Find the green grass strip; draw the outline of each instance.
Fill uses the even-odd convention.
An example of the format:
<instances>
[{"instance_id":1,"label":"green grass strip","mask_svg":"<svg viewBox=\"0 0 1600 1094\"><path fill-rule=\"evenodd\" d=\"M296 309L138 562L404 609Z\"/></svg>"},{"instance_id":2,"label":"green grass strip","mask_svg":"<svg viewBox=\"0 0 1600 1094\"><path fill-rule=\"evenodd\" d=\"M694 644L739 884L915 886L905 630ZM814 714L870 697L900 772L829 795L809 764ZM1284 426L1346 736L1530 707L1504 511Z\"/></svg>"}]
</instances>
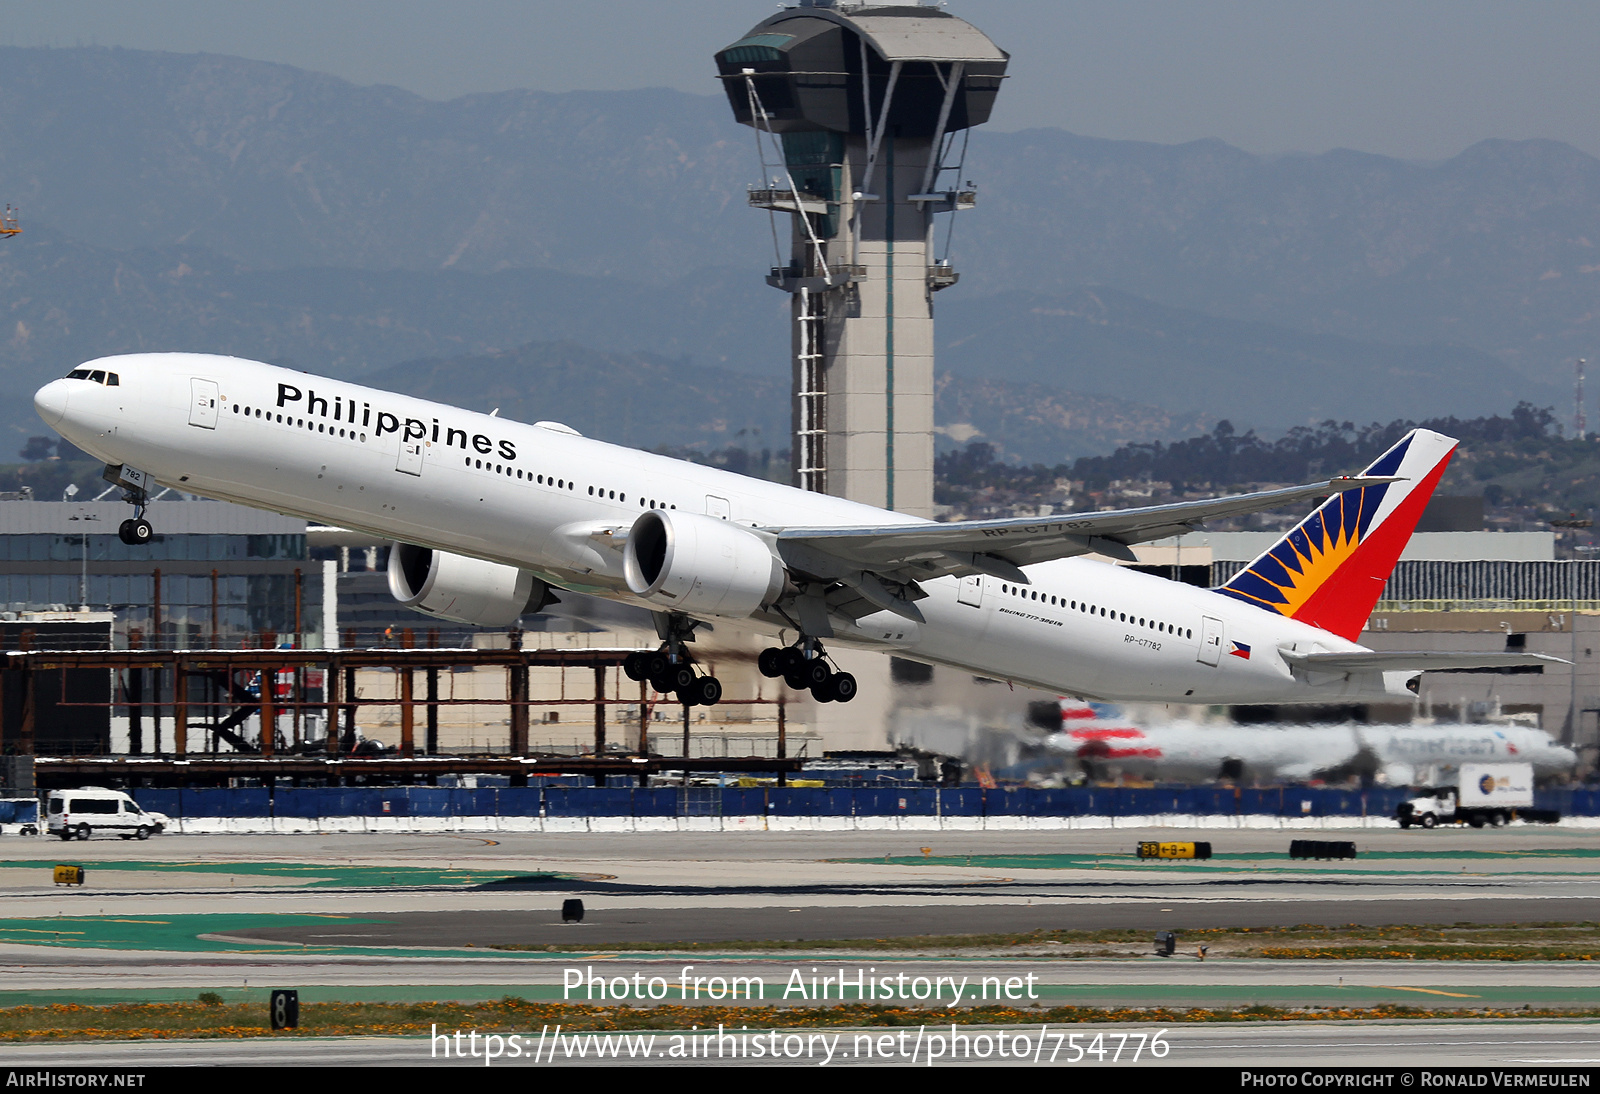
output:
<instances>
[{"instance_id":1,"label":"green grass strip","mask_svg":"<svg viewBox=\"0 0 1600 1094\"><path fill-rule=\"evenodd\" d=\"M1550 1018L1600 1020L1600 1008L1437 1008L1402 1005L1286 1007L1260 1004L1240 1007L1078 1006L1019 1008L996 1006L945 1008L851 1004L827 1006L715 1005L595 1006L530 1001L516 996L478 1005L447 1002L379 1003L302 1003L298 1030L273 1032L269 1028L266 992L255 1002L230 1004L213 996L214 1002L136 1004L23 1006L0 1009L0 1041L119 1039L369 1036L426 1037L436 1028L538 1037L540 1030L560 1024L565 1033L632 1031L686 1032L723 1026L734 1029L919 1027L958 1023L964 1026L1117 1023L1156 1024L1354 1020L1507 1019Z\"/></svg>"}]
</instances>

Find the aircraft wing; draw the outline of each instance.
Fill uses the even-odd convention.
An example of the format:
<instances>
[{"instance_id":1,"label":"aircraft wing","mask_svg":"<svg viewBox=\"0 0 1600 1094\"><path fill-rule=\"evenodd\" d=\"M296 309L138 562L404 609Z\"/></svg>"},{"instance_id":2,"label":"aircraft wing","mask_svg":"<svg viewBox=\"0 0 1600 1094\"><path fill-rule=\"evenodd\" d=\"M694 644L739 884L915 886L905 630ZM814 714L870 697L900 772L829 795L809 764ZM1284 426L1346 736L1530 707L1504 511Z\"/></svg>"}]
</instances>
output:
<instances>
[{"instance_id":1,"label":"aircraft wing","mask_svg":"<svg viewBox=\"0 0 1600 1094\"><path fill-rule=\"evenodd\" d=\"M1374 651L1307 653L1280 651L1283 658L1292 666L1314 671L1336 673L1483 669L1510 668L1559 664L1566 665L1572 662L1547 654L1506 652L1430 652Z\"/></svg>"},{"instance_id":2,"label":"aircraft wing","mask_svg":"<svg viewBox=\"0 0 1600 1094\"><path fill-rule=\"evenodd\" d=\"M1139 508L1047 517L893 525L873 527L774 528L780 553L792 568L818 578L840 580L857 570L900 583L948 575L985 574L1028 585L1020 566L1093 552L1132 562L1129 545L1190 532L1206 520L1273 509L1286 504L1398 480L1390 477L1341 477L1313 484L1221 498Z\"/></svg>"}]
</instances>

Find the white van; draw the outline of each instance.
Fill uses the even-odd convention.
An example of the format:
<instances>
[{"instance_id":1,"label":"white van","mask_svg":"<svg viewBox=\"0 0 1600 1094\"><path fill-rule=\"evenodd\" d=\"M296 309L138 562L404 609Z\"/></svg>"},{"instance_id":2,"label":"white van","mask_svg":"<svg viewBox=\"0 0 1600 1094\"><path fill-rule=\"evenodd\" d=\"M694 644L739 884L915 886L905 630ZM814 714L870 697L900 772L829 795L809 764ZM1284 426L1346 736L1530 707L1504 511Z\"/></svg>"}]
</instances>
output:
<instances>
[{"instance_id":1,"label":"white van","mask_svg":"<svg viewBox=\"0 0 1600 1094\"><path fill-rule=\"evenodd\" d=\"M162 832L170 821L164 814L143 811L127 793L98 787L85 787L74 790L49 791L47 802L47 831L66 841L75 838L88 839L99 833L118 835L125 839L146 839L153 833Z\"/></svg>"}]
</instances>

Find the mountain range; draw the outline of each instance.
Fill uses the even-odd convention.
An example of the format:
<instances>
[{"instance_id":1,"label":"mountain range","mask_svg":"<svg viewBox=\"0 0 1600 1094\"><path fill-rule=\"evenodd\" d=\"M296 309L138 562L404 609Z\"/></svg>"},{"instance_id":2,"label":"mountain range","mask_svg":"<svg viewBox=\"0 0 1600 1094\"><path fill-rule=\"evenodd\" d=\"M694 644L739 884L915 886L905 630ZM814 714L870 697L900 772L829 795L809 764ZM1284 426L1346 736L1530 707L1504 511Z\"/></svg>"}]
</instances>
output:
<instances>
[{"instance_id":1,"label":"mountain range","mask_svg":"<svg viewBox=\"0 0 1600 1094\"><path fill-rule=\"evenodd\" d=\"M770 438L787 417L787 299L760 281L775 252L763 214L747 208L743 189L760 175L752 132L734 124L722 98L666 92L496 93L440 102L283 66L228 57L104 49L0 49L0 199L22 206L24 234L0 245L0 426L38 433L24 394L85 357L137 349L180 348L232 353L347 375L422 379L438 362L493 361L568 361L563 380L581 401L583 351L607 362L606 382L659 395L629 424L629 436L660 436L667 424L710 442L739 414L666 412L672 390L770 392L775 406L746 416ZM1356 153L1261 158L1212 140L1172 146L1090 139L1051 129L1008 133L974 130L965 171L980 184L978 209L961 215L952 255L964 279L936 298L941 427L949 436L983 434L1015 458L1057 461L1108 443L1179 436L1221 416L1268 431L1330 418L1355 422L1503 412L1520 399L1565 406L1571 356L1589 356L1600 266L1600 161L1556 141L1484 142L1439 165ZM460 402L489 398L467 371L450 388Z\"/></svg>"}]
</instances>

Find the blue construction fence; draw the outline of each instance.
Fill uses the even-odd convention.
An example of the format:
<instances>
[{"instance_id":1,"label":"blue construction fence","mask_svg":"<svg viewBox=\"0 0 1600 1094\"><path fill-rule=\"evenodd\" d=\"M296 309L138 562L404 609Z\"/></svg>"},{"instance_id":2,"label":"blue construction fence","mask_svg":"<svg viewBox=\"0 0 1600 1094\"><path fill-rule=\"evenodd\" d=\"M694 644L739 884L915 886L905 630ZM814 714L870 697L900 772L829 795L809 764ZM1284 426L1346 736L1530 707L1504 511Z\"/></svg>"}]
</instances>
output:
<instances>
[{"instance_id":1,"label":"blue construction fence","mask_svg":"<svg viewBox=\"0 0 1600 1094\"><path fill-rule=\"evenodd\" d=\"M1339 790L1326 788L1120 787L1077 787L1064 789L881 787L797 788L764 787L624 788L532 786L475 788L443 787L338 788L140 789L131 792L141 806L176 818L471 817L670 817L687 815L866 816L1144 816L1174 814L1207 816L1262 815L1286 817L1393 816L1397 805L1411 795L1406 789ZM1564 817L1600 814L1600 787L1542 791L1536 798L1536 808L1559 811Z\"/></svg>"},{"instance_id":2,"label":"blue construction fence","mask_svg":"<svg viewBox=\"0 0 1600 1094\"><path fill-rule=\"evenodd\" d=\"M0 824L37 824L39 816L39 801L34 798L0 798Z\"/></svg>"}]
</instances>

